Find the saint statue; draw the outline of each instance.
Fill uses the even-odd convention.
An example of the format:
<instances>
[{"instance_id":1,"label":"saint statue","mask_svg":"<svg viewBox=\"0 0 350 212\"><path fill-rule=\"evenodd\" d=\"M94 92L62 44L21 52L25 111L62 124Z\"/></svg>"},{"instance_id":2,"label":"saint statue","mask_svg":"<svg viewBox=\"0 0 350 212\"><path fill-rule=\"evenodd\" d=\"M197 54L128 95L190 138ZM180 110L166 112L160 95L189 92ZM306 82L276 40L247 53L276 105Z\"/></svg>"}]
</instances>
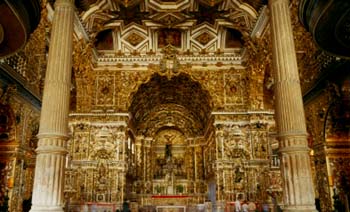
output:
<instances>
[{"instance_id":1,"label":"saint statue","mask_svg":"<svg viewBox=\"0 0 350 212\"><path fill-rule=\"evenodd\" d=\"M171 143L167 143L165 147L165 156L167 160L171 159L172 157L172 151L171 153L172 144Z\"/></svg>"},{"instance_id":2,"label":"saint statue","mask_svg":"<svg viewBox=\"0 0 350 212\"><path fill-rule=\"evenodd\" d=\"M175 136L176 135L164 135L164 138L167 140L165 146L165 156L166 160L170 160L172 157L172 140L174 140Z\"/></svg>"}]
</instances>

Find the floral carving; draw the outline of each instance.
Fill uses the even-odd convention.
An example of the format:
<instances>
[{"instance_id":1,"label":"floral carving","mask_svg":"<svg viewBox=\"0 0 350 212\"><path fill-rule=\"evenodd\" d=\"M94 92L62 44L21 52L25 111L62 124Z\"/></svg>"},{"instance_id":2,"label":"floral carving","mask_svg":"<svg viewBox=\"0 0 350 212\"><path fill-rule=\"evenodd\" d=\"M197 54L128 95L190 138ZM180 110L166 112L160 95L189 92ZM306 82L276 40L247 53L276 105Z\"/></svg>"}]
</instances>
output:
<instances>
[{"instance_id":1,"label":"floral carving","mask_svg":"<svg viewBox=\"0 0 350 212\"><path fill-rule=\"evenodd\" d=\"M131 34L124 39L132 45L136 47L139 44L144 40L145 40L145 38L141 36L136 33L133 33Z\"/></svg>"}]
</instances>

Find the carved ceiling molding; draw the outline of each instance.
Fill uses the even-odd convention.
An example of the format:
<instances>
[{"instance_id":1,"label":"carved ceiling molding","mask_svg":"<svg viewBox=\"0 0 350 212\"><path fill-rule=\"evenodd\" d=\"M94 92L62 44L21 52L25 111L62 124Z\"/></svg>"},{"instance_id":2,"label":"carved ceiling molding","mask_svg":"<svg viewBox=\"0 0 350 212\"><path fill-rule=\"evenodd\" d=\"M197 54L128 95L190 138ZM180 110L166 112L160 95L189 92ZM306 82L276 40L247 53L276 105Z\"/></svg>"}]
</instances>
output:
<instances>
[{"instance_id":1,"label":"carved ceiling molding","mask_svg":"<svg viewBox=\"0 0 350 212\"><path fill-rule=\"evenodd\" d=\"M236 38L226 38L226 30L230 29L234 29L245 35L249 34L254 24L258 14L249 4L230 0L216 2L214 6L207 6L213 3L213 1L205 1L199 2L191 0L189 1L179 1L175 2L161 1L140 2L128 7L121 6L116 2L101 0L91 5L90 9L81 13L80 16L81 23L86 29L91 38L97 41L102 41L98 35L102 32L107 30L111 30L110 41L111 49L99 50L98 57L104 57L111 58L126 55L145 55L157 53L159 54L163 45L172 44L174 38L178 40L175 46L183 53L191 50L195 54L205 54L219 52L224 52L233 54L239 52L239 48L233 49L226 43L227 39L238 39ZM185 8L173 10L168 8L164 11L157 11L150 5L183 5L181 4L189 5ZM78 30L84 30L82 27Z\"/></svg>"},{"instance_id":2,"label":"carved ceiling molding","mask_svg":"<svg viewBox=\"0 0 350 212\"><path fill-rule=\"evenodd\" d=\"M152 111L160 109L168 112L164 114L157 114L160 115L165 115L165 120L168 113L169 118L172 119L177 116L177 113L170 114L172 110L179 111L182 117L186 114L194 114L189 116L195 118L194 126L190 129L197 129L203 133L204 127L195 125L199 123L205 126L208 121L208 116L210 113L212 105L209 93L203 89L199 83L190 79L188 75L181 74L170 79L157 75L153 75L151 79L148 82L138 86L138 91L134 94L132 94L132 101L129 110L132 115L133 124L137 129L142 124L146 122L147 117L151 118L155 116L148 116ZM181 108L186 108L187 112ZM168 124L174 123L173 121ZM181 119L188 121L186 119Z\"/></svg>"},{"instance_id":3,"label":"carved ceiling molding","mask_svg":"<svg viewBox=\"0 0 350 212\"><path fill-rule=\"evenodd\" d=\"M243 111L216 111L212 112L212 116L213 115L215 120L214 125L219 130L225 129L225 127L229 127L230 128L234 126L245 126L250 125L258 127L264 127L269 126L269 131L274 131L275 124L274 115L274 111L270 111L258 110L256 111L247 110Z\"/></svg>"},{"instance_id":4,"label":"carved ceiling molding","mask_svg":"<svg viewBox=\"0 0 350 212\"><path fill-rule=\"evenodd\" d=\"M204 67L204 68L210 66L214 67L217 69L226 69L229 67L234 67L237 69L241 69L245 67L242 64L242 56L237 54L225 55L221 54L199 55L192 55L180 54L176 56L180 64L183 65L191 64L191 66ZM127 68L142 68L147 69L147 66L155 66L159 65L162 59L162 55L158 55L142 56L135 55L131 56L116 57L112 56L103 56L96 58L96 64L97 68L102 67L108 67L108 69L117 69L121 70Z\"/></svg>"},{"instance_id":5,"label":"carved ceiling molding","mask_svg":"<svg viewBox=\"0 0 350 212\"><path fill-rule=\"evenodd\" d=\"M160 20L158 19L151 19L159 16L153 15L157 13L160 14L164 13L173 14L178 14L182 12L189 15L195 19L197 18L197 12L202 10L220 11L229 11L228 16L232 21L234 16L229 13L235 10L242 11L246 16L254 20L257 16L257 10L250 6L246 3L242 3L238 1L232 1L230 0L222 1L218 4L212 5L212 0L209 4L207 1L200 1L188 0L172 2L152 0L150 1L142 1L136 2L132 5L127 6L111 1L101 0L91 5L89 9L81 13L80 15L83 22L91 26L95 19L94 15L99 13L110 16L112 20L127 22L122 25L128 25L129 21L131 21L126 19L132 19L132 21L140 23L145 20L150 20L156 23ZM206 14L209 18L211 14ZM218 18L223 16L214 16ZM111 24L111 21L107 22ZM91 30L91 27L87 28Z\"/></svg>"},{"instance_id":6,"label":"carved ceiling molding","mask_svg":"<svg viewBox=\"0 0 350 212\"><path fill-rule=\"evenodd\" d=\"M148 115L139 127L135 131L136 134L141 134L146 136L153 137L160 131L165 128L173 129L177 129L181 132L187 137L203 136L206 123L202 123L192 114L185 108L178 105L160 105L155 110L155 112L150 111Z\"/></svg>"},{"instance_id":7,"label":"carved ceiling molding","mask_svg":"<svg viewBox=\"0 0 350 212\"><path fill-rule=\"evenodd\" d=\"M69 114L69 120L70 118L69 125L70 125L74 128L82 130L95 126L106 126L104 125L119 127L122 131L126 127L129 121L129 114L127 113L123 113L101 112L97 112L79 113L75 113L73 112Z\"/></svg>"},{"instance_id":8,"label":"carved ceiling molding","mask_svg":"<svg viewBox=\"0 0 350 212\"><path fill-rule=\"evenodd\" d=\"M178 0L170 1L154 0L150 0L148 3L149 8L150 8L159 12L168 11L170 10L179 11L186 9L187 9L194 6L195 2L194 0Z\"/></svg>"}]
</instances>

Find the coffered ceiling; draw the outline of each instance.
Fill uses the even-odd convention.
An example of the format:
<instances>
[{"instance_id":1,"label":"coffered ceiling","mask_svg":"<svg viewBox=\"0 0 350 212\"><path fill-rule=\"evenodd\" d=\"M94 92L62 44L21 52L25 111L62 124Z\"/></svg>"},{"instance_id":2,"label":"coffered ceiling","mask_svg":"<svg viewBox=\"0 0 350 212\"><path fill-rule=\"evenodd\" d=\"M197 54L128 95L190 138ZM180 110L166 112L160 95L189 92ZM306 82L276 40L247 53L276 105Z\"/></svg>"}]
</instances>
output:
<instances>
[{"instance_id":1,"label":"coffered ceiling","mask_svg":"<svg viewBox=\"0 0 350 212\"><path fill-rule=\"evenodd\" d=\"M265 3L263 0L251 0L247 1L229 0L203 0L199 1L191 0L150 0L148 1L142 0L120 1L114 0L78 0L76 4L79 10L79 16L82 23L90 38L94 40L95 47L100 51L100 55L105 55L118 53L125 55L139 54L143 55L155 53L159 53L161 49L169 44L176 47L181 52L191 51L193 53L228 52L237 52L242 47L243 37L250 34L255 23L260 9Z\"/></svg>"}]
</instances>

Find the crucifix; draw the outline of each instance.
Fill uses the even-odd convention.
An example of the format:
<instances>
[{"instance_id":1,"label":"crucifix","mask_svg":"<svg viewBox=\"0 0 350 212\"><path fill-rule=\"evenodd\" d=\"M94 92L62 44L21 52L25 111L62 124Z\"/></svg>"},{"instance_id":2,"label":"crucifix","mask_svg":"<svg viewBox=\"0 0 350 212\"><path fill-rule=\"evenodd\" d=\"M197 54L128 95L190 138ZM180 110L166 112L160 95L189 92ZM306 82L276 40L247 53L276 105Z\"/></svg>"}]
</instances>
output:
<instances>
[{"instance_id":1,"label":"crucifix","mask_svg":"<svg viewBox=\"0 0 350 212\"><path fill-rule=\"evenodd\" d=\"M167 161L170 161L172 157L172 141L173 139L174 141L175 135L164 135L164 138L167 140L165 146L165 157Z\"/></svg>"}]
</instances>

